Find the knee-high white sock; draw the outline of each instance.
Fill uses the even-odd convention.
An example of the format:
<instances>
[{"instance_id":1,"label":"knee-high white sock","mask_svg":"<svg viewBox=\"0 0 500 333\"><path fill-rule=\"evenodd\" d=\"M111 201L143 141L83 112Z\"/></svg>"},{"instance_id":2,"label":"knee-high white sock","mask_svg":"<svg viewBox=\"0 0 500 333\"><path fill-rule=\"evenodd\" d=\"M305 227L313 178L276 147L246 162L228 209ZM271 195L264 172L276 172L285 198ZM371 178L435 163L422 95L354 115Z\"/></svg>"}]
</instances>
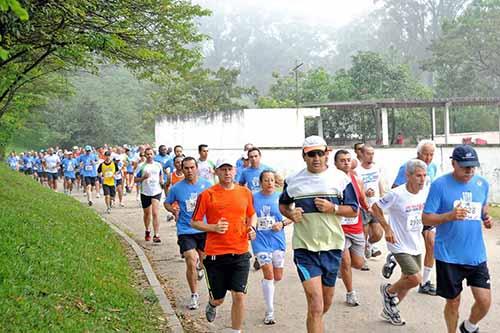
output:
<instances>
[{"instance_id":1,"label":"knee-high white sock","mask_svg":"<svg viewBox=\"0 0 500 333\"><path fill-rule=\"evenodd\" d=\"M275 288L274 284L274 280L267 280L265 279L261 281L263 293L267 309L266 312L274 312L274 292Z\"/></svg>"},{"instance_id":2,"label":"knee-high white sock","mask_svg":"<svg viewBox=\"0 0 500 333\"><path fill-rule=\"evenodd\" d=\"M432 271L433 267L430 267L424 266L423 271L423 275L422 284L424 284L429 281L430 281Z\"/></svg>"}]
</instances>

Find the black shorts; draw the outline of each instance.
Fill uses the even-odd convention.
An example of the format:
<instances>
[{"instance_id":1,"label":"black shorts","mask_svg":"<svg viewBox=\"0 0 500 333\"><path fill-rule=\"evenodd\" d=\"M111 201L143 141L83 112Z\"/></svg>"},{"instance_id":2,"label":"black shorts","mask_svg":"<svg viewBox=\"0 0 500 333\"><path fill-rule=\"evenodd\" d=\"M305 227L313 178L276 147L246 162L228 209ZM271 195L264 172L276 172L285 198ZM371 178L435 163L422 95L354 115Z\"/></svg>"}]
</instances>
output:
<instances>
[{"instance_id":1,"label":"black shorts","mask_svg":"<svg viewBox=\"0 0 500 333\"><path fill-rule=\"evenodd\" d=\"M249 252L242 254L230 254L214 256L207 256L203 261L206 274L207 284L211 298L215 300L224 299L227 290L246 293L250 266L250 260L251 256Z\"/></svg>"},{"instance_id":2,"label":"black shorts","mask_svg":"<svg viewBox=\"0 0 500 333\"><path fill-rule=\"evenodd\" d=\"M33 169L27 169L23 171L25 172L24 173L27 175L32 175L33 173Z\"/></svg>"},{"instance_id":3,"label":"black shorts","mask_svg":"<svg viewBox=\"0 0 500 333\"><path fill-rule=\"evenodd\" d=\"M85 186L92 185L90 186L95 186L96 180L97 177L88 176L84 176L84 182Z\"/></svg>"},{"instance_id":4,"label":"black shorts","mask_svg":"<svg viewBox=\"0 0 500 333\"><path fill-rule=\"evenodd\" d=\"M422 232L434 230L432 229L435 229L435 226L430 226L424 225L423 228Z\"/></svg>"},{"instance_id":5,"label":"black shorts","mask_svg":"<svg viewBox=\"0 0 500 333\"><path fill-rule=\"evenodd\" d=\"M121 186L123 182L123 180L121 179L115 179L115 185L117 186Z\"/></svg>"},{"instance_id":6,"label":"black shorts","mask_svg":"<svg viewBox=\"0 0 500 333\"><path fill-rule=\"evenodd\" d=\"M112 186L104 184L102 185L103 191L104 196L109 196L113 198L114 198L116 194L116 190L114 185Z\"/></svg>"},{"instance_id":7,"label":"black shorts","mask_svg":"<svg viewBox=\"0 0 500 333\"><path fill-rule=\"evenodd\" d=\"M152 196L148 196L141 193L141 204L143 209L145 209L151 206L153 198L154 199L160 201L162 193Z\"/></svg>"},{"instance_id":8,"label":"black shorts","mask_svg":"<svg viewBox=\"0 0 500 333\"><path fill-rule=\"evenodd\" d=\"M206 234L207 233L203 232L202 233L188 234L184 234L178 235L178 239L177 244L179 245L180 249L180 254L182 254L187 251L194 249L202 251L204 251L206 238Z\"/></svg>"},{"instance_id":9,"label":"black shorts","mask_svg":"<svg viewBox=\"0 0 500 333\"><path fill-rule=\"evenodd\" d=\"M58 179L58 175L57 171L56 173L46 172L48 181L53 181L51 180L56 181Z\"/></svg>"},{"instance_id":10,"label":"black shorts","mask_svg":"<svg viewBox=\"0 0 500 333\"><path fill-rule=\"evenodd\" d=\"M460 294L463 288L462 283L465 278L467 281L467 286L490 289L490 277L486 261L476 266L456 264L448 263L436 260L437 286L437 294L442 297L448 299L454 299Z\"/></svg>"}]
</instances>

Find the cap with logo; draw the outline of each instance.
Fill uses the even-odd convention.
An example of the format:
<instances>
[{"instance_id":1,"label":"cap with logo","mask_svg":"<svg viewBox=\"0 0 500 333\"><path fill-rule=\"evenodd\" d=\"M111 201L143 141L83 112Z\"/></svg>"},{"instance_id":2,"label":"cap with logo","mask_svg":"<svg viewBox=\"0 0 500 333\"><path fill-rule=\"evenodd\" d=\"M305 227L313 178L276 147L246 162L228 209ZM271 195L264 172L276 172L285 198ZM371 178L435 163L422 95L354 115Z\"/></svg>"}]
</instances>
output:
<instances>
[{"instance_id":1,"label":"cap with logo","mask_svg":"<svg viewBox=\"0 0 500 333\"><path fill-rule=\"evenodd\" d=\"M327 145L324 139L318 136L309 136L304 140L303 147L303 152L306 153L310 151L316 150L320 150L324 151L327 149Z\"/></svg>"},{"instance_id":2,"label":"cap with logo","mask_svg":"<svg viewBox=\"0 0 500 333\"><path fill-rule=\"evenodd\" d=\"M92 149L90 145L86 145L85 147L85 151L91 151Z\"/></svg>"},{"instance_id":3,"label":"cap with logo","mask_svg":"<svg viewBox=\"0 0 500 333\"><path fill-rule=\"evenodd\" d=\"M451 159L457 162L460 167L479 167L480 165L477 153L474 148L468 145L460 145L455 147L452 154Z\"/></svg>"}]
</instances>

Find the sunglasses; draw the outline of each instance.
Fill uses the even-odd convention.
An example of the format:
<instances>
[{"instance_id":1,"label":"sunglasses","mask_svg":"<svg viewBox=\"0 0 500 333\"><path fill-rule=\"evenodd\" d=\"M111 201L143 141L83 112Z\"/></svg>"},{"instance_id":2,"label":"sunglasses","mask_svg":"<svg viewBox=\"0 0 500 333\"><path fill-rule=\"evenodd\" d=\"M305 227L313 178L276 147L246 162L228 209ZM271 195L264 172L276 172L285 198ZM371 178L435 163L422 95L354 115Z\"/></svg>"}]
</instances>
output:
<instances>
[{"instance_id":1,"label":"sunglasses","mask_svg":"<svg viewBox=\"0 0 500 333\"><path fill-rule=\"evenodd\" d=\"M319 150L312 150L314 151L310 151L306 153L307 156L311 158L313 158L317 156L321 157L325 156L325 151Z\"/></svg>"}]
</instances>

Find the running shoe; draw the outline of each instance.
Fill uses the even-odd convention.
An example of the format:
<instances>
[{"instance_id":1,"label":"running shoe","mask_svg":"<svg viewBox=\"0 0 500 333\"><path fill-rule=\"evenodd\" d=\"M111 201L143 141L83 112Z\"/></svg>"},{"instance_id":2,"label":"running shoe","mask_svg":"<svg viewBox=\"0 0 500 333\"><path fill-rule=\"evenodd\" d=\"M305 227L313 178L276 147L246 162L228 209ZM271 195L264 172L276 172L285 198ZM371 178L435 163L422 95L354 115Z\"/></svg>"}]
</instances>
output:
<instances>
[{"instance_id":1,"label":"running shoe","mask_svg":"<svg viewBox=\"0 0 500 333\"><path fill-rule=\"evenodd\" d=\"M356 292L353 289L353 291L346 293L346 303L351 306L359 306L360 304L358 299L357 296Z\"/></svg>"},{"instance_id":2,"label":"running shoe","mask_svg":"<svg viewBox=\"0 0 500 333\"><path fill-rule=\"evenodd\" d=\"M377 247L373 245L371 248L371 257L376 257L381 255L382 254L381 250L377 248Z\"/></svg>"},{"instance_id":3,"label":"running shoe","mask_svg":"<svg viewBox=\"0 0 500 333\"><path fill-rule=\"evenodd\" d=\"M425 294L429 295L434 296L437 294L436 291L436 287L429 281L428 281L424 284L419 285L418 292L418 293Z\"/></svg>"},{"instance_id":4,"label":"running shoe","mask_svg":"<svg viewBox=\"0 0 500 333\"><path fill-rule=\"evenodd\" d=\"M206 318L208 322L212 322L215 320L216 316L216 307L210 304L210 302L208 302L206 307L205 312Z\"/></svg>"},{"instance_id":5,"label":"running shoe","mask_svg":"<svg viewBox=\"0 0 500 333\"><path fill-rule=\"evenodd\" d=\"M159 236L158 235L154 235L153 240L154 243L161 243L161 240Z\"/></svg>"},{"instance_id":6,"label":"running shoe","mask_svg":"<svg viewBox=\"0 0 500 333\"><path fill-rule=\"evenodd\" d=\"M121 206L119 207L124 207L126 206L122 203L118 204Z\"/></svg>"},{"instance_id":7,"label":"running shoe","mask_svg":"<svg viewBox=\"0 0 500 333\"><path fill-rule=\"evenodd\" d=\"M151 239L150 231L147 231L146 229L145 234L145 241L150 241Z\"/></svg>"},{"instance_id":8,"label":"running shoe","mask_svg":"<svg viewBox=\"0 0 500 333\"><path fill-rule=\"evenodd\" d=\"M266 312L265 316L264 321L263 321L265 325L274 325L276 322L274 318L274 314L271 312Z\"/></svg>"},{"instance_id":9,"label":"running shoe","mask_svg":"<svg viewBox=\"0 0 500 333\"><path fill-rule=\"evenodd\" d=\"M93 205L93 202L92 201L88 201L88 205L91 206Z\"/></svg>"},{"instance_id":10,"label":"running shoe","mask_svg":"<svg viewBox=\"0 0 500 333\"><path fill-rule=\"evenodd\" d=\"M188 304L188 309L193 310L198 309L199 305L199 295L196 293L191 295L191 299L189 305Z\"/></svg>"},{"instance_id":11,"label":"running shoe","mask_svg":"<svg viewBox=\"0 0 500 333\"><path fill-rule=\"evenodd\" d=\"M366 260L365 260L363 265L361 269L361 271L370 271L370 269Z\"/></svg>"},{"instance_id":12,"label":"running shoe","mask_svg":"<svg viewBox=\"0 0 500 333\"><path fill-rule=\"evenodd\" d=\"M401 326L405 325L405 320L401 318L399 312L395 313L393 313L386 311L385 307L381 313L381 317L392 324L393 325L397 326Z\"/></svg>"},{"instance_id":13,"label":"running shoe","mask_svg":"<svg viewBox=\"0 0 500 333\"><path fill-rule=\"evenodd\" d=\"M109 214L111 213L111 209L109 206L106 210L106 213Z\"/></svg>"},{"instance_id":14,"label":"running shoe","mask_svg":"<svg viewBox=\"0 0 500 333\"><path fill-rule=\"evenodd\" d=\"M479 333L479 329L477 329L473 331L468 331L465 327L465 322L463 321L460 325L459 327L460 333Z\"/></svg>"},{"instance_id":15,"label":"running shoe","mask_svg":"<svg viewBox=\"0 0 500 333\"><path fill-rule=\"evenodd\" d=\"M397 263L392 253L388 253L386 259L385 263L383 266L382 271L382 275L385 277L383 278L389 279L391 276L395 267L397 266Z\"/></svg>"},{"instance_id":16,"label":"running shoe","mask_svg":"<svg viewBox=\"0 0 500 333\"><path fill-rule=\"evenodd\" d=\"M370 259L372 255L372 251L371 244L370 246L368 242L367 243L365 247L365 253L364 251L365 257L366 259Z\"/></svg>"},{"instance_id":17,"label":"running shoe","mask_svg":"<svg viewBox=\"0 0 500 333\"><path fill-rule=\"evenodd\" d=\"M98 192L96 195L96 198L100 198L100 194Z\"/></svg>"},{"instance_id":18,"label":"running shoe","mask_svg":"<svg viewBox=\"0 0 500 333\"><path fill-rule=\"evenodd\" d=\"M198 281L202 280L204 277L204 270L201 266L199 260L198 260L196 268L197 272L197 277Z\"/></svg>"},{"instance_id":19,"label":"running shoe","mask_svg":"<svg viewBox=\"0 0 500 333\"><path fill-rule=\"evenodd\" d=\"M391 314L400 312L397 308L397 304L399 301L396 295L393 295L388 292L388 288L392 285L389 283L382 283L380 286L380 292L382 296L382 302L384 311Z\"/></svg>"}]
</instances>

